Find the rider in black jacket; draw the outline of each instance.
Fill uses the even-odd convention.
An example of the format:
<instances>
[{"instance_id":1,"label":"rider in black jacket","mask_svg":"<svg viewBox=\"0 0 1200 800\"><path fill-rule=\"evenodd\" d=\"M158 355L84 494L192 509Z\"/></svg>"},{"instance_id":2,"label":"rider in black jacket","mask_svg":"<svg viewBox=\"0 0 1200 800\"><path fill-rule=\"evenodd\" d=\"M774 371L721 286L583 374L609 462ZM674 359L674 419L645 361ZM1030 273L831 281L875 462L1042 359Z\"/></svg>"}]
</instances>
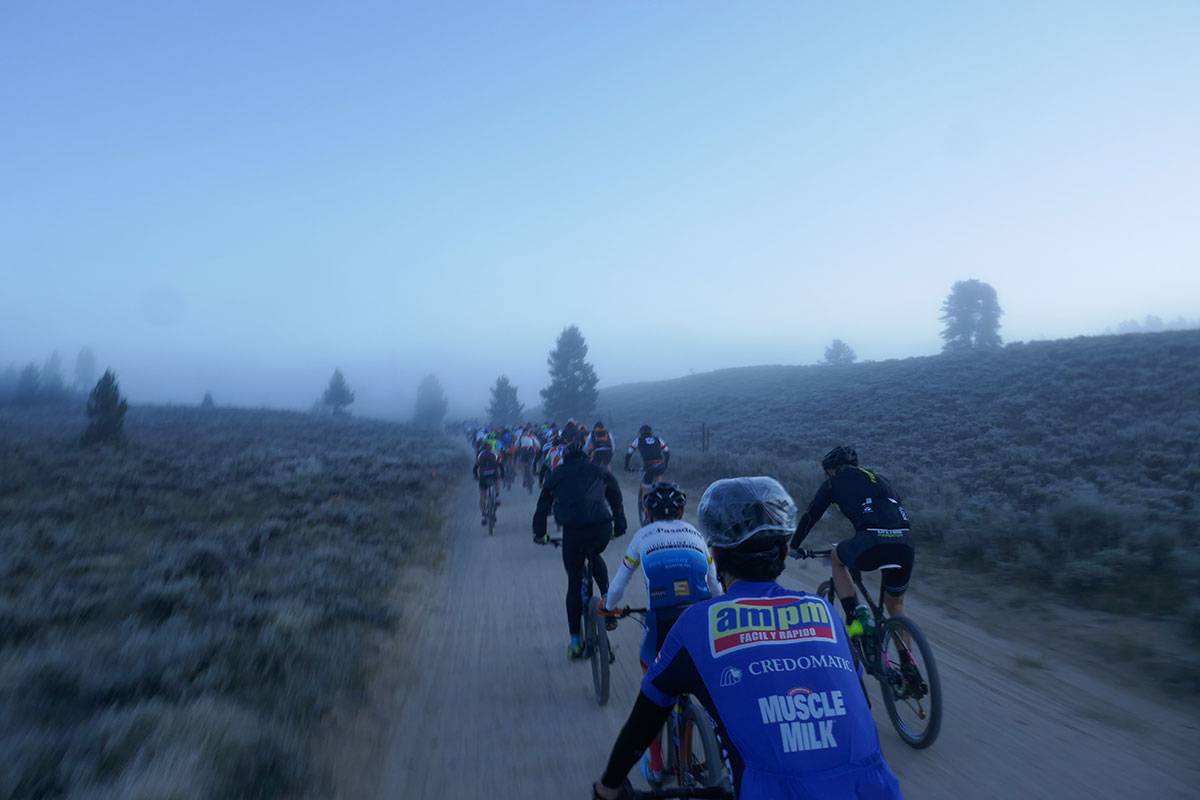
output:
<instances>
[{"instance_id":1,"label":"rider in black jacket","mask_svg":"<svg viewBox=\"0 0 1200 800\"><path fill-rule=\"evenodd\" d=\"M888 570L882 574L885 606L893 617L904 614L903 594L908 586L914 560L909 518L898 495L885 478L876 472L858 466L858 453L851 447L839 446L824 456L822 463L827 479L818 490L807 511L801 518L791 542L791 549L797 550L831 504L835 504L854 527L855 536L839 543L832 554L833 580L848 621L853 617L856 603L855 590L849 571L871 571L883 564L896 564L901 568Z\"/></svg>"},{"instance_id":2,"label":"rider in black jacket","mask_svg":"<svg viewBox=\"0 0 1200 800\"><path fill-rule=\"evenodd\" d=\"M578 658L583 654L581 631L582 598L580 590L585 560L590 562L592 573L602 597L607 594L609 581L608 572L602 554L611 538L625 534L627 526L620 487L610 471L585 459L582 442L575 441L567 446L562 464L551 472L543 486L532 523L535 544L548 544L547 517L553 506L556 522L563 528L562 551L563 562L568 576L566 604L570 636L569 657Z\"/></svg>"}]
</instances>

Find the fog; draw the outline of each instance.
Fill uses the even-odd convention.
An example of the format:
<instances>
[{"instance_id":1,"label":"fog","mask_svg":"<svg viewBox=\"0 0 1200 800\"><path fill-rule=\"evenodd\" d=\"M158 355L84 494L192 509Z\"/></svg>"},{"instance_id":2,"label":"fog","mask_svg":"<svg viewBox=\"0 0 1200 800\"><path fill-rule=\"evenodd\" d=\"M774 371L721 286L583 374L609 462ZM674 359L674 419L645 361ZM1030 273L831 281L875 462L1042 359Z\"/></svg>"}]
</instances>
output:
<instances>
[{"instance_id":1,"label":"fog","mask_svg":"<svg viewBox=\"0 0 1200 800\"><path fill-rule=\"evenodd\" d=\"M418 378L432 370L442 378L454 415L478 413L497 374L508 374L529 407L546 381L545 357L562 327L579 324L603 386L751 363L814 363L834 336L847 340L864 360L937 353L940 305L955 280L978 277L997 288L1005 341L1102 333L1134 318L1200 318L1200 105L1194 101L1200 70L1200 8L1183 2L1098 8L1093 4L879 7L853 12L788 4L659 6L604 4L382 6L357 13L286 5L9 6L0 13L0 273L0 367L94 349L134 402L196 402L209 389L219 403L308 408L338 366L358 394L355 413L406 417Z\"/></svg>"}]
</instances>

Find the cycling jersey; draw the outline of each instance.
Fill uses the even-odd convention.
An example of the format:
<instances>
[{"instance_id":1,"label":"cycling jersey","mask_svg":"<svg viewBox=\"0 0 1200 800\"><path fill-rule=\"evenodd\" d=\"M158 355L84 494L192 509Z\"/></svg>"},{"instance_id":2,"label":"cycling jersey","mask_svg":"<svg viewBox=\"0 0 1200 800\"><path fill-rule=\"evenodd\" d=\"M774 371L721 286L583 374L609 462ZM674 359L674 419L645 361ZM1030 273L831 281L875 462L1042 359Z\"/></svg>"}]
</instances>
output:
<instances>
[{"instance_id":1,"label":"cycling jersey","mask_svg":"<svg viewBox=\"0 0 1200 800\"><path fill-rule=\"evenodd\" d=\"M611 436L607 430L602 429L591 432L586 440L585 449L590 453L597 451L613 451L613 445Z\"/></svg>"},{"instance_id":2,"label":"cycling jersey","mask_svg":"<svg viewBox=\"0 0 1200 800\"><path fill-rule=\"evenodd\" d=\"M879 474L861 467L844 467L823 483L799 523L792 546L798 546L832 503L847 517L856 531L887 532L907 532L910 527L909 518L898 496L892 489L889 482Z\"/></svg>"},{"instance_id":3,"label":"cycling jersey","mask_svg":"<svg viewBox=\"0 0 1200 800\"><path fill-rule=\"evenodd\" d=\"M657 466L665 461L665 454L670 451L666 442L659 437L652 435L637 437L630 445L627 452L631 455L636 450L640 455L644 468Z\"/></svg>"},{"instance_id":4,"label":"cycling jersey","mask_svg":"<svg viewBox=\"0 0 1200 800\"><path fill-rule=\"evenodd\" d=\"M678 616L678 611L683 607L722 593L712 559L702 536L693 526L681 520L663 520L650 523L639 530L630 543L618 572L610 584L606 607L610 610L617 609L630 579L640 566L645 579L650 608L640 654L643 663L648 664L653 660L662 642L658 635L660 630L659 617L668 623Z\"/></svg>"},{"instance_id":5,"label":"cycling jersey","mask_svg":"<svg viewBox=\"0 0 1200 800\"><path fill-rule=\"evenodd\" d=\"M899 783L882 757L877 733L847 642L844 626L827 602L816 596L788 590L773 582L736 581L725 595L690 606L679 618L642 683L642 694L659 706L668 708L679 694L691 694L707 709L725 745L739 800L842 798L900 799Z\"/></svg>"}]
</instances>

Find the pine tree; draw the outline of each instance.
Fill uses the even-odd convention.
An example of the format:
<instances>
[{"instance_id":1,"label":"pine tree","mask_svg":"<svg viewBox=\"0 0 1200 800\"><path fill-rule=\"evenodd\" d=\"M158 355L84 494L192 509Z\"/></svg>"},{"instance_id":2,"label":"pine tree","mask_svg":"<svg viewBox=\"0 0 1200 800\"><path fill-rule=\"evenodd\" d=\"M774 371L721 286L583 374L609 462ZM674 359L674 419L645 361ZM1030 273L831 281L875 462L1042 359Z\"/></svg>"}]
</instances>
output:
<instances>
[{"instance_id":1,"label":"pine tree","mask_svg":"<svg viewBox=\"0 0 1200 800\"><path fill-rule=\"evenodd\" d=\"M488 408L489 421L492 427L504 427L516 425L521 421L524 406L518 400L517 387L513 386L505 374L497 378L495 386L491 390L491 401Z\"/></svg>"},{"instance_id":2,"label":"pine tree","mask_svg":"<svg viewBox=\"0 0 1200 800\"><path fill-rule=\"evenodd\" d=\"M824 358L824 363L828 365L845 365L854 363L857 358L855 351L846 343L842 340L838 339L834 339L830 345L825 349Z\"/></svg>"},{"instance_id":3,"label":"pine tree","mask_svg":"<svg viewBox=\"0 0 1200 800\"><path fill-rule=\"evenodd\" d=\"M440 425L444 418L448 407L448 401L441 386L440 382L435 375L429 374L423 378L418 387L415 406L413 422L421 426L434 427Z\"/></svg>"},{"instance_id":4,"label":"pine tree","mask_svg":"<svg viewBox=\"0 0 1200 800\"><path fill-rule=\"evenodd\" d=\"M355 402L355 394L349 387L340 369L335 369L328 386L322 398L322 403L336 414L345 413L346 408Z\"/></svg>"},{"instance_id":5,"label":"pine tree","mask_svg":"<svg viewBox=\"0 0 1200 800\"><path fill-rule=\"evenodd\" d=\"M561 332L547 360L550 374L550 384L541 391L543 416L552 419L580 418L590 416L594 411L598 395L597 388L598 379L592 365L586 361L588 347L582 334L577 326L572 325Z\"/></svg>"},{"instance_id":6,"label":"pine tree","mask_svg":"<svg viewBox=\"0 0 1200 800\"><path fill-rule=\"evenodd\" d=\"M124 417L128 407L126 400L121 397L118 384L112 371L107 369L90 394L87 405L89 424L82 437L82 444L89 445L107 442L118 443L122 437Z\"/></svg>"},{"instance_id":7,"label":"pine tree","mask_svg":"<svg viewBox=\"0 0 1200 800\"><path fill-rule=\"evenodd\" d=\"M80 391L86 391L88 386L93 386L96 379L96 357L94 351L88 347L83 347L78 354L75 362L74 377L74 387Z\"/></svg>"},{"instance_id":8,"label":"pine tree","mask_svg":"<svg viewBox=\"0 0 1200 800\"><path fill-rule=\"evenodd\" d=\"M26 407L36 405L41 399L41 370L33 363L29 363L22 370L18 377L14 393L14 400L17 405Z\"/></svg>"},{"instance_id":9,"label":"pine tree","mask_svg":"<svg viewBox=\"0 0 1200 800\"><path fill-rule=\"evenodd\" d=\"M943 350L947 352L1000 348L1002 342L999 332L999 320L1002 313L994 288L987 283L974 279L956 282L942 306L942 314L940 318L945 325L941 335L945 342Z\"/></svg>"},{"instance_id":10,"label":"pine tree","mask_svg":"<svg viewBox=\"0 0 1200 800\"><path fill-rule=\"evenodd\" d=\"M67 393L62 367L62 360L58 351L54 351L46 361L41 371L41 399L46 402L59 402L63 400Z\"/></svg>"},{"instance_id":11,"label":"pine tree","mask_svg":"<svg viewBox=\"0 0 1200 800\"><path fill-rule=\"evenodd\" d=\"M200 404L200 408L205 409L211 409L215 408L215 402L211 392L206 391Z\"/></svg>"}]
</instances>

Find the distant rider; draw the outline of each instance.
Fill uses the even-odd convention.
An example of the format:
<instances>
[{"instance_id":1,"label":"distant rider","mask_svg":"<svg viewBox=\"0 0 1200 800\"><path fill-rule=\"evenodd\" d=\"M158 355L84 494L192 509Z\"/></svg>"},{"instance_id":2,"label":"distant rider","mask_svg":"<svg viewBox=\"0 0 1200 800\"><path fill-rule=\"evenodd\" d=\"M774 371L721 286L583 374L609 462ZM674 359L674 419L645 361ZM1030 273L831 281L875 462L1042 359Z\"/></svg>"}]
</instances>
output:
<instances>
[{"instance_id":1,"label":"distant rider","mask_svg":"<svg viewBox=\"0 0 1200 800\"><path fill-rule=\"evenodd\" d=\"M791 549L798 549L831 504L835 504L854 526L854 536L838 543L831 556L833 581L848 622L855 616L856 592L850 573L875 570L882 564L898 564L900 569L883 571L884 602L890 616L901 616L904 612L903 595L908 586L914 562L914 549L911 542L910 521L898 495L884 477L876 472L858 466L858 455L853 447L839 446L827 453L821 463L827 479L819 488L807 511L801 518L791 541Z\"/></svg>"},{"instance_id":2,"label":"distant rider","mask_svg":"<svg viewBox=\"0 0 1200 800\"><path fill-rule=\"evenodd\" d=\"M501 476L502 465L489 442L484 439L473 468L473 476L478 480L480 492L480 509L482 520L482 525L487 526L486 505L487 489L493 484L497 484L497 505L499 505L498 496L499 487L497 482Z\"/></svg>"},{"instance_id":3,"label":"distant rider","mask_svg":"<svg viewBox=\"0 0 1200 800\"><path fill-rule=\"evenodd\" d=\"M762 477L719 480L707 489L699 505L699 526L711 550L726 594L688 607L673 626L658 656L644 678L636 702L615 743L600 782L593 785L594 797L613 800L632 796L626 774L667 720L678 695L689 694L702 704L713 721L731 769L734 792L740 800L899 800L902 796L896 778L882 757L878 736L839 617L823 598L782 587L774 580L783 572L788 540L796 525L796 507L779 482Z\"/></svg>"},{"instance_id":4,"label":"distant rider","mask_svg":"<svg viewBox=\"0 0 1200 800\"><path fill-rule=\"evenodd\" d=\"M582 609L581 586L585 560L590 563L593 577L603 598L609 590L609 576L602 554L611 538L625 534L627 527L620 487L612 473L586 461L581 442L575 441L566 448L562 464L547 476L540 494L532 523L535 544L548 544L547 518L553 506L555 521L562 527L562 560L567 573L566 607L570 637L568 652L569 658L581 658L584 650L580 633Z\"/></svg>"},{"instance_id":5,"label":"distant rider","mask_svg":"<svg viewBox=\"0 0 1200 800\"><path fill-rule=\"evenodd\" d=\"M614 453L614 446L611 434L605 427L602 421L596 421L592 431L588 436L585 443L585 451L592 462L608 469Z\"/></svg>"},{"instance_id":6,"label":"distant rider","mask_svg":"<svg viewBox=\"0 0 1200 800\"><path fill-rule=\"evenodd\" d=\"M605 606L607 611L617 611L629 580L640 567L644 574L649 602L645 631L639 655L643 672L652 663L672 626L689 605L723 593L704 537L690 524L682 520L687 498L675 483L659 482L644 496L643 503L650 521L634 535L616 575L611 582ZM656 735L641 763L642 776L651 784L662 782L663 772L660 738Z\"/></svg>"},{"instance_id":7,"label":"distant rider","mask_svg":"<svg viewBox=\"0 0 1200 800\"><path fill-rule=\"evenodd\" d=\"M660 437L655 435L649 425L642 425L637 436L629 446L627 450L624 467L627 472L631 470L630 464L633 454L637 452L642 463L639 500L643 497L665 472L669 465L670 453L667 443Z\"/></svg>"}]
</instances>

